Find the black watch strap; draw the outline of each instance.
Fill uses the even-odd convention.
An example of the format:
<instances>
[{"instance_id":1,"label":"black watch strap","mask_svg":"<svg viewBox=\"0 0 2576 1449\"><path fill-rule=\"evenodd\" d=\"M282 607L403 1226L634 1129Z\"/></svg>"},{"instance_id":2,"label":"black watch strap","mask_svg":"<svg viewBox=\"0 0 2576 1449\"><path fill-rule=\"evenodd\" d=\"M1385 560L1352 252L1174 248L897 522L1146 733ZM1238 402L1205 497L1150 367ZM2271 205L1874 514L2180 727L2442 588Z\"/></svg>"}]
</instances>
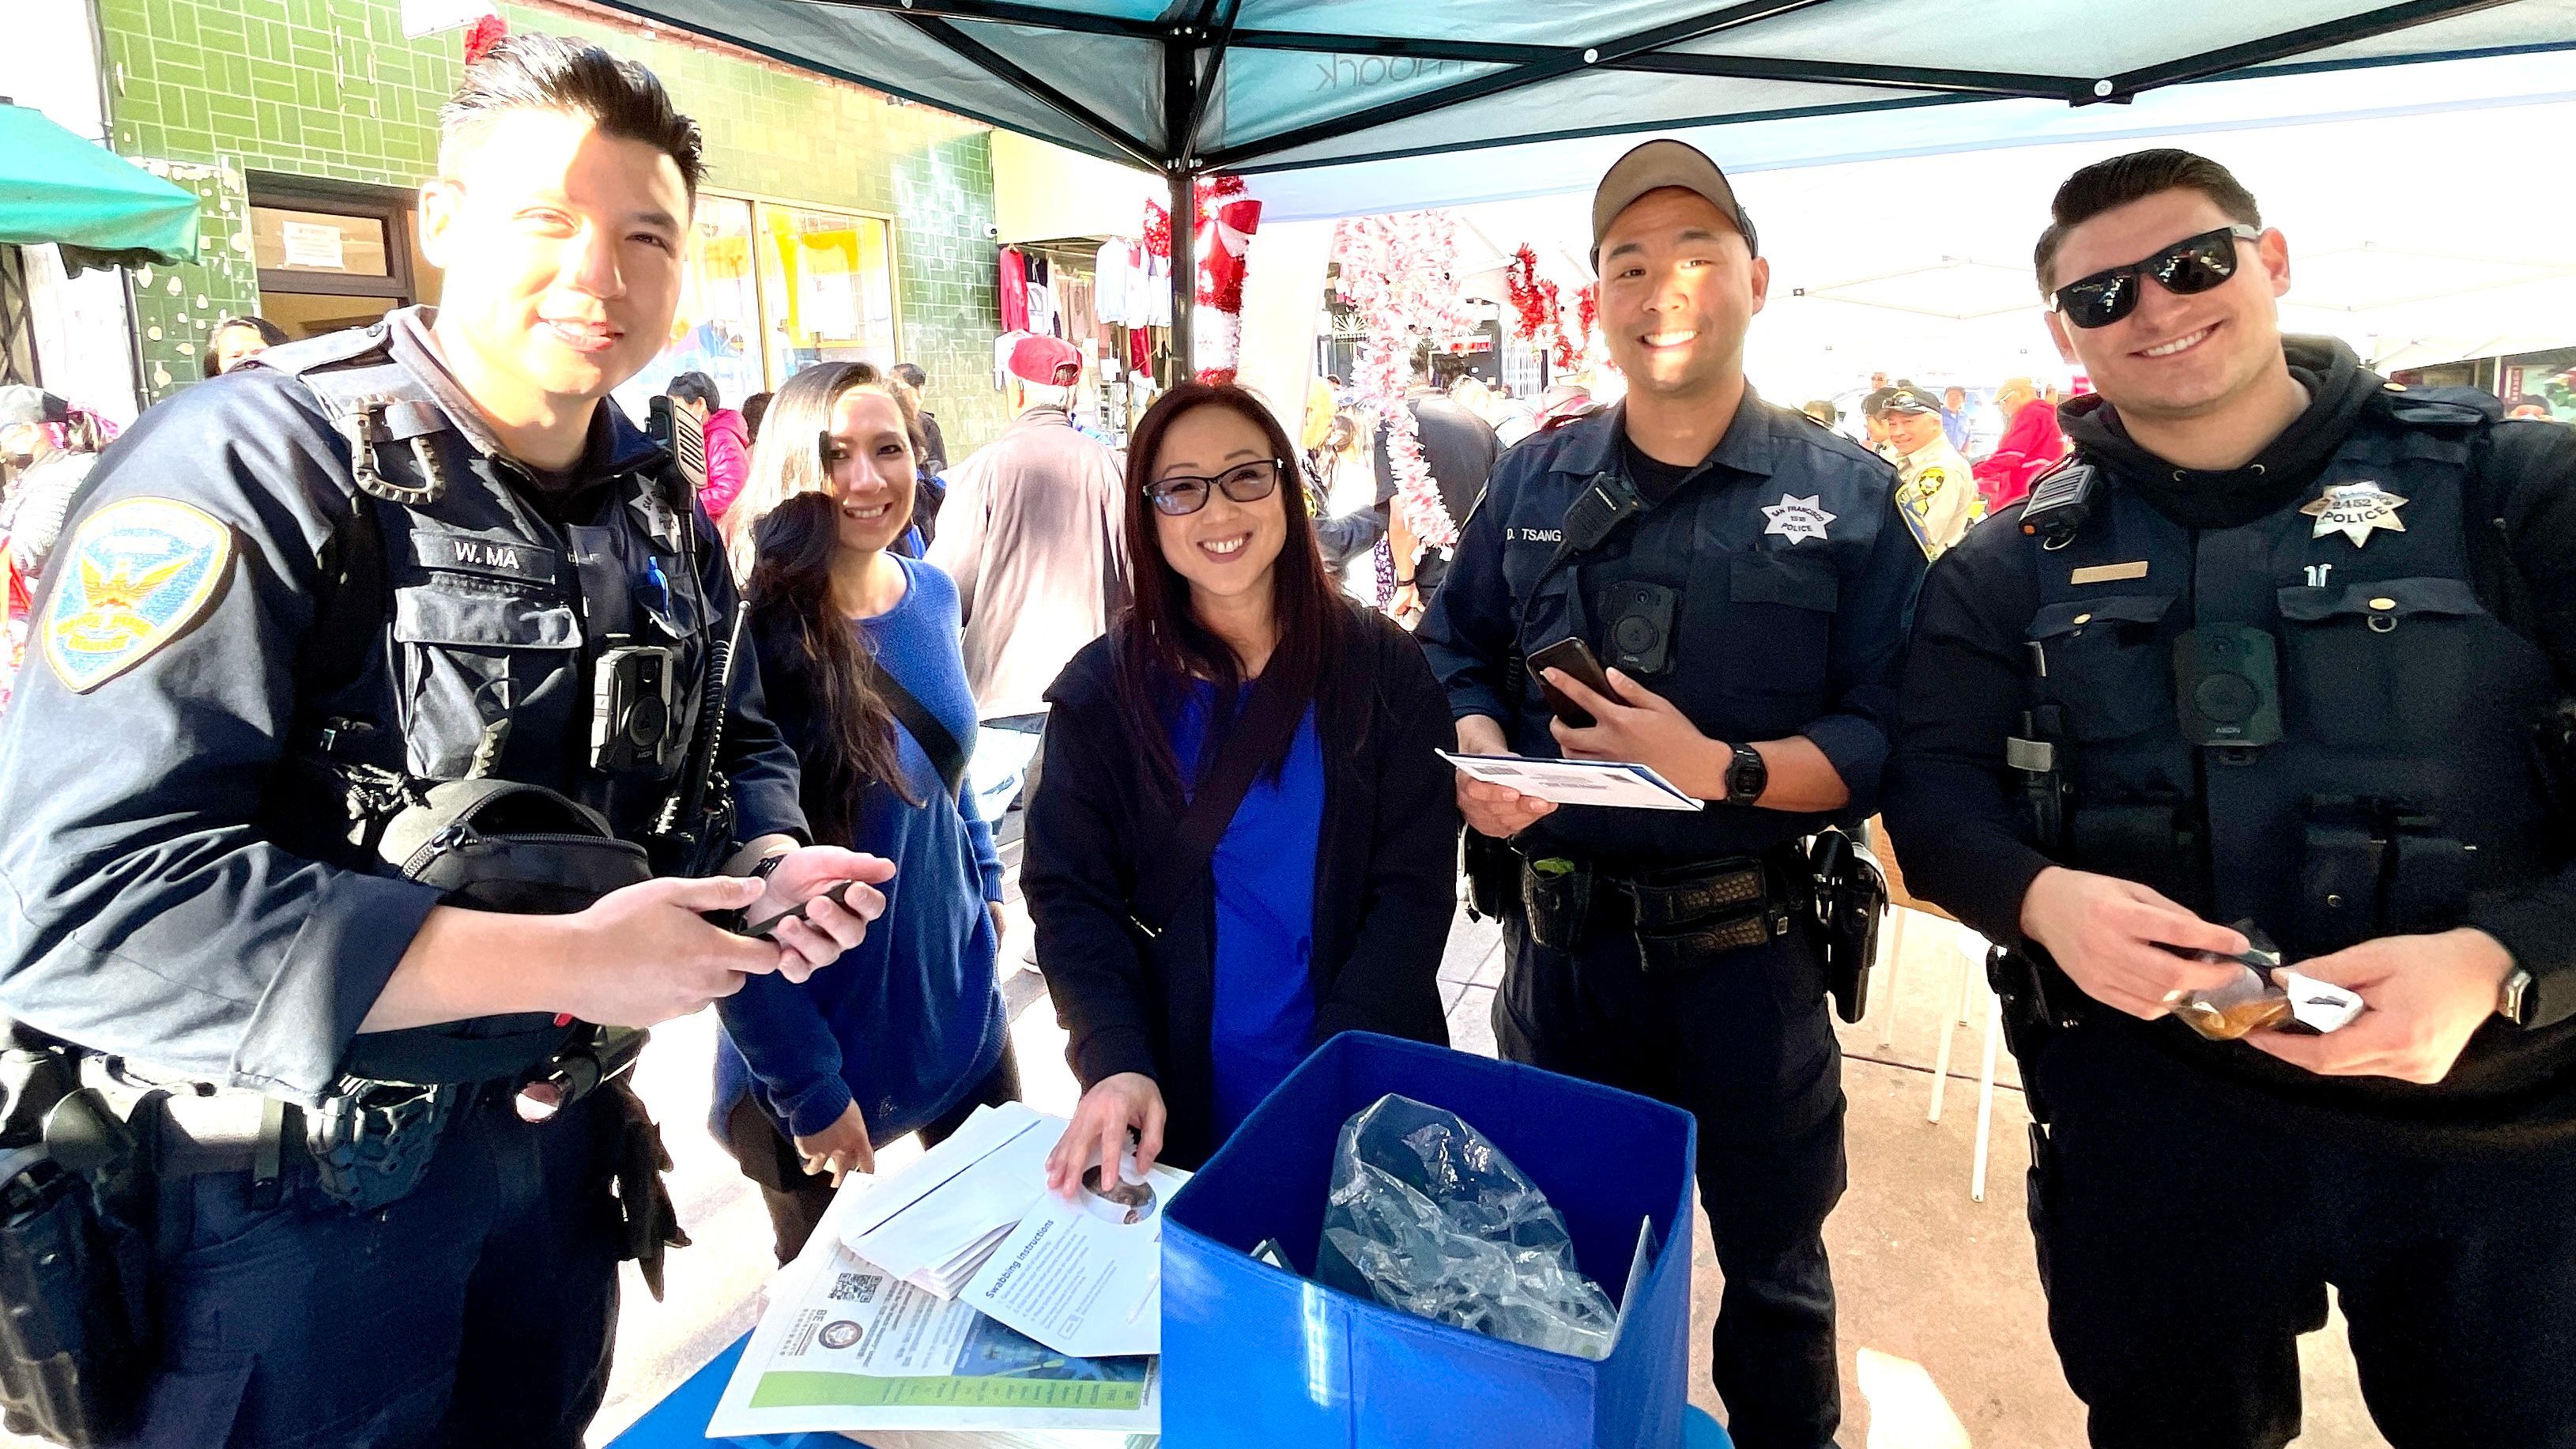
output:
<instances>
[{"instance_id":1,"label":"black watch strap","mask_svg":"<svg viewBox=\"0 0 2576 1449\"><path fill-rule=\"evenodd\" d=\"M1749 744L1735 743L1731 746L1733 758L1726 775L1726 804L1748 806L1755 804L1768 787L1767 763L1761 753Z\"/></svg>"},{"instance_id":2,"label":"black watch strap","mask_svg":"<svg viewBox=\"0 0 2576 1449\"><path fill-rule=\"evenodd\" d=\"M2560 970L2535 974L2517 966L2507 978L2497 1012L2522 1028L2534 1029L2556 1025L2576 1016L2576 972Z\"/></svg>"}]
</instances>

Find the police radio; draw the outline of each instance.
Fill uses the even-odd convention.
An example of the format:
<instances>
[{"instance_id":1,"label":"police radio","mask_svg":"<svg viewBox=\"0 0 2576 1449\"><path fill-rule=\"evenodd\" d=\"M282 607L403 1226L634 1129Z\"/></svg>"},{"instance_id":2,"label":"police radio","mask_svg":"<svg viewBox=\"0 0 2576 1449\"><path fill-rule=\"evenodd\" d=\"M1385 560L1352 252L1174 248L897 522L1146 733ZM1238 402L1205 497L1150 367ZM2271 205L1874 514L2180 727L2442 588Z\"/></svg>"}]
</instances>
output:
<instances>
[{"instance_id":1,"label":"police radio","mask_svg":"<svg viewBox=\"0 0 2576 1449\"><path fill-rule=\"evenodd\" d=\"M2090 514L2100 478L2096 467L2079 456L2070 456L2065 462L2032 484L2019 523L2024 534L2041 537L2043 548L2053 551L2067 547Z\"/></svg>"}]
</instances>

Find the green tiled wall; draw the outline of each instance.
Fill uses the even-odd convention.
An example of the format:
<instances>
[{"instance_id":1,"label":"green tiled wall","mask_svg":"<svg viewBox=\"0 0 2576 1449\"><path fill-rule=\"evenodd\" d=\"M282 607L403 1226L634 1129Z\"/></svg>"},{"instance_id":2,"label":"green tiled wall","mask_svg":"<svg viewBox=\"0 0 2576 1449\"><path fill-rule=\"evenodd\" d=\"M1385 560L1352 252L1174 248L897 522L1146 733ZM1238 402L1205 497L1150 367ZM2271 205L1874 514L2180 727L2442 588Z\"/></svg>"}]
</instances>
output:
<instances>
[{"instance_id":1,"label":"green tiled wall","mask_svg":"<svg viewBox=\"0 0 2576 1449\"><path fill-rule=\"evenodd\" d=\"M155 398L201 375L197 353L211 321L257 306L256 277L247 248L247 173L256 171L411 188L434 168L437 112L461 70L462 30L406 41L399 28L399 0L101 0L116 147L205 195L199 261L136 278L147 392ZM895 216L901 348L933 378L929 397L958 456L1001 425L1001 402L986 383L995 316L990 145L981 125L819 78L561 12L512 3L501 8L511 28L584 36L653 68L706 133L711 188Z\"/></svg>"}]
</instances>

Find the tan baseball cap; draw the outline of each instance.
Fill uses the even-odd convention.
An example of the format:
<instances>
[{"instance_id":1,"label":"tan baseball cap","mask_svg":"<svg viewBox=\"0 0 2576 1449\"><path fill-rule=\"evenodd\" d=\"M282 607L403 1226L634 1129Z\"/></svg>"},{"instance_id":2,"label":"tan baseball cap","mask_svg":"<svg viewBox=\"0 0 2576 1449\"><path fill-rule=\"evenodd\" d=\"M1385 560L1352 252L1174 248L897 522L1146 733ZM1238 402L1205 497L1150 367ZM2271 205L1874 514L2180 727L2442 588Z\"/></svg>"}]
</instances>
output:
<instances>
[{"instance_id":1,"label":"tan baseball cap","mask_svg":"<svg viewBox=\"0 0 2576 1449\"><path fill-rule=\"evenodd\" d=\"M1701 151L1683 142L1656 138L1631 149L1610 167L1596 189L1592 209L1592 261L1597 268L1602 238L1616 217L1636 200L1654 190L1677 186L1705 197L1735 225L1753 255L1759 256L1758 236L1721 170Z\"/></svg>"}]
</instances>

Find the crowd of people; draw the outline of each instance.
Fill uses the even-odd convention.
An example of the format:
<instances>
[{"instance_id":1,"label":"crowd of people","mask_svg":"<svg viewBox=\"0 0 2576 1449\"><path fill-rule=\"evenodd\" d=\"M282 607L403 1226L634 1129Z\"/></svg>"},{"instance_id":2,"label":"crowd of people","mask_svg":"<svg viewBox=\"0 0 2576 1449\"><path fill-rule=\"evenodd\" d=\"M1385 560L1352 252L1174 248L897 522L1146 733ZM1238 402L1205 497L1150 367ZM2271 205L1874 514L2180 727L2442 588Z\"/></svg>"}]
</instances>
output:
<instances>
[{"instance_id":1,"label":"crowd of people","mask_svg":"<svg viewBox=\"0 0 2576 1449\"><path fill-rule=\"evenodd\" d=\"M803 1248L842 1177L1021 1091L1003 997L1002 822L1021 811L1033 945L1083 1094L1047 1170L1068 1195L1094 1167L1202 1162L1321 1041L1348 1029L1446 1043L1438 971L1465 869L1506 942L1495 1034L1507 1057L1659 1097L1696 1115L1699 1189L1725 1280L1711 1374L1748 1449L1830 1445L1841 1409L1825 1222L1848 1181L1825 940L1859 907L1821 887L1809 843L1884 815L1912 889L1985 934L2041 1120L2031 1204L2056 1342L2099 1444L2284 1444L2298 1426L2296 1339L2340 1286L2374 1413L2401 1445L2548 1443L2576 1434L2576 1224L2555 1187L2576 1182L2575 916L2576 432L2379 381L2341 344L2278 334L2288 246L2223 167L2176 150L2116 157L2067 180L2034 260L2052 331L2100 390L2067 402L2010 379L1986 448L1965 390L1874 379L1857 439L1751 391L1741 356L1770 268L1728 179L1693 148L1649 141L1604 175L1590 217L1616 405L1565 392L1502 431L1435 350L1403 401L1456 544L1430 547L1408 522L1382 426L1329 396L1297 422L1235 385L1182 381L1151 403L1119 455L1073 425L1081 352L1026 335L1007 354L1009 427L952 464L915 368L824 362L731 409L703 374L667 386L703 444L699 477L606 401L669 333L703 140L647 71L579 42L515 34L466 70L422 212L444 299L364 330L285 344L251 322L119 448L44 394L0 389L12 556L38 604L0 744L0 998L28 1050L77 1052L159 1135L150 1297L166 1332L134 1430L144 1442L319 1443L361 1423L397 1442L576 1445L604 1389L619 1262L685 1240L654 1188L658 1130L609 1065L629 1029L714 1007L722 1026L710 1127L762 1192L782 1262ZM2368 1009L2336 1036L2203 1041L2170 1017L2190 993L2236 985L2264 932ZM1652 813L1560 804L1453 771L1448 750L1642 763L1694 805Z\"/></svg>"}]
</instances>

